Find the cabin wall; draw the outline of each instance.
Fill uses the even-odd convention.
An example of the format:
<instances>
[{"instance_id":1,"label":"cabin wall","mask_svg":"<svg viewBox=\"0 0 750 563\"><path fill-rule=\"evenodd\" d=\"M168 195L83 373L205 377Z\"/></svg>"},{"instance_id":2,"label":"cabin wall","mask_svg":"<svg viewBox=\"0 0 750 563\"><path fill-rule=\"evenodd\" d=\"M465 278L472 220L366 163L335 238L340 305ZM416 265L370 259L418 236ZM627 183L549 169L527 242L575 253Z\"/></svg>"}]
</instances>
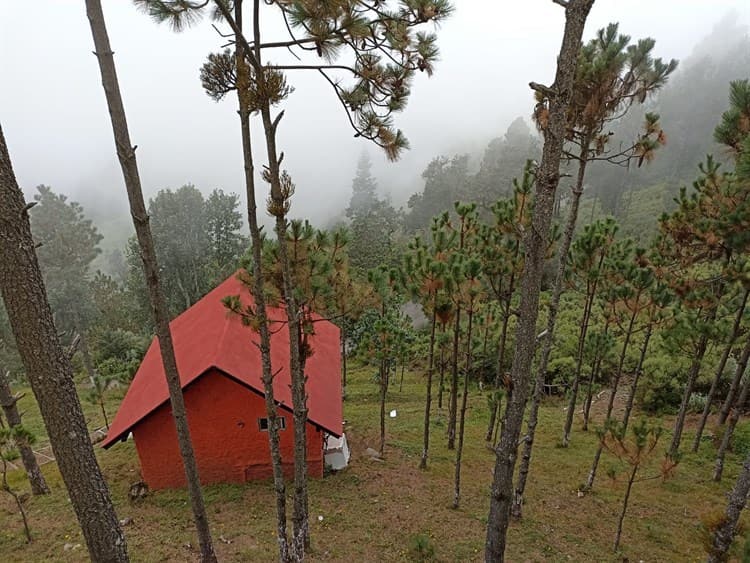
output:
<instances>
[{"instance_id":1,"label":"cabin wall","mask_svg":"<svg viewBox=\"0 0 750 563\"><path fill-rule=\"evenodd\" d=\"M266 417L265 401L262 396L217 371L212 371L205 374L187 388L184 393L190 429L202 484L224 482L241 483L251 479L272 477L268 432L260 430L259 419ZM140 461L143 480L153 489L176 488L185 486L186 482L170 405L167 403L145 418L132 430ZM323 432L308 422L307 437L308 472L312 476L323 477ZM279 409L279 414L286 419L286 428L280 431L280 444L285 476L293 476L293 421L291 412Z\"/></svg>"}]
</instances>

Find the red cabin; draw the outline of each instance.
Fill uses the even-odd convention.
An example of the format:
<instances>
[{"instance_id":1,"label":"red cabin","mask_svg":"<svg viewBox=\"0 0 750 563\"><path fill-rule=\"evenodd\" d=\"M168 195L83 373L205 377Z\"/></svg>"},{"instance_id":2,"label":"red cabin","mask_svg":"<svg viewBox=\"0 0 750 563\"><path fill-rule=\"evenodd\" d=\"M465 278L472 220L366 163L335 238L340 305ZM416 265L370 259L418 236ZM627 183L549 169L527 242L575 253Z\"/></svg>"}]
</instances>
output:
<instances>
[{"instance_id":1,"label":"red cabin","mask_svg":"<svg viewBox=\"0 0 750 563\"><path fill-rule=\"evenodd\" d=\"M243 325L238 316L228 311L222 303L224 296L239 295L244 305L253 299L236 273L171 322L171 328L176 358L184 395L190 429L202 483L232 482L239 483L252 479L270 477L272 473L258 333ZM155 337L137 372L103 443L104 449L133 435L140 462L143 480L153 489L185 487L185 476L179 452L159 346ZM323 477L325 443L328 436L342 437L342 403L340 373L340 331L334 324L317 317L310 340L313 353L306 362L308 405L307 440L307 458L309 475ZM288 331L283 310L271 307L268 312L272 331L271 348L275 398L279 406L281 449L285 473L291 476L293 468L293 426L289 368Z\"/></svg>"}]
</instances>

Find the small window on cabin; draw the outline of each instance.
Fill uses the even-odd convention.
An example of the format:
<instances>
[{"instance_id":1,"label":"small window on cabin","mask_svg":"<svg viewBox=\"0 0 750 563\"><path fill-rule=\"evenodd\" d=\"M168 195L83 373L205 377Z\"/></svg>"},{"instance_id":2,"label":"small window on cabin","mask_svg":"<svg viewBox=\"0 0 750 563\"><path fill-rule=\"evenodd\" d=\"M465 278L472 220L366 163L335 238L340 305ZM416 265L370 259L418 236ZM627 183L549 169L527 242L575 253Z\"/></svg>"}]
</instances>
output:
<instances>
[{"instance_id":1,"label":"small window on cabin","mask_svg":"<svg viewBox=\"0 0 750 563\"><path fill-rule=\"evenodd\" d=\"M268 418L259 418L258 421L260 431L268 431L269 427L269 423ZM276 420L277 425L277 429L282 430L286 429L286 421L284 416L278 416Z\"/></svg>"}]
</instances>

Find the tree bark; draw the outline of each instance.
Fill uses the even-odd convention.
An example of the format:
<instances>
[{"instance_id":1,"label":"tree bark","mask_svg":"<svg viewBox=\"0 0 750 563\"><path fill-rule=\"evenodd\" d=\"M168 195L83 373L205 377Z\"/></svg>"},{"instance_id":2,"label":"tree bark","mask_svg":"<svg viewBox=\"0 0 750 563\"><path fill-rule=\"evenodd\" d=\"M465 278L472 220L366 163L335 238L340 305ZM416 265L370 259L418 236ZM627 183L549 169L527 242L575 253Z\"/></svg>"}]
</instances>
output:
<instances>
[{"instance_id":1,"label":"tree bark","mask_svg":"<svg viewBox=\"0 0 750 563\"><path fill-rule=\"evenodd\" d=\"M518 445L531 379L531 366L534 354L539 301L546 249L547 249L555 194L560 178L559 168L565 139L566 115L572 95L573 82L582 34L593 0L569 0L565 5L566 25L558 61L552 97L541 162L536 177L534 208L532 222L524 241L525 258L521 284L521 298L511 374L513 388L496 453L496 460L491 491L485 552L485 561L489 563L503 563L512 497L512 484Z\"/></svg>"},{"instance_id":2,"label":"tree bark","mask_svg":"<svg viewBox=\"0 0 750 563\"><path fill-rule=\"evenodd\" d=\"M724 518L714 532L711 548L707 563L723 563L729 559L729 551L733 542L741 512L745 508L750 488L750 455L744 463L740 474L730 495Z\"/></svg>"},{"instance_id":3,"label":"tree bark","mask_svg":"<svg viewBox=\"0 0 750 563\"><path fill-rule=\"evenodd\" d=\"M294 425L294 486L292 522L293 526L292 553L295 560L300 561L304 560L305 550L310 545L308 513L307 482L307 398L300 346L301 330L298 304L294 294L295 281L287 249L287 227L286 208L290 194L285 196L282 187L280 164L276 141L277 127L282 115L281 113L273 120L268 99L262 99L260 105L260 113L264 131L268 163L267 173L270 184L270 198L275 219L275 228L278 244L278 254L282 274L284 308L289 332L289 363ZM261 65L260 0L253 0L253 39L254 59L257 65ZM255 67L258 90L262 91L265 87L265 75L262 68Z\"/></svg>"},{"instance_id":4,"label":"tree bark","mask_svg":"<svg viewBox=\"0 0 750 563\"><path fill-rule=\"evenodd\" d=\"M286 563L290 560L286 511L286 488L284 480L278 423L278 414L273 383L274 377L271 361L271 340L265 294L265 282L262 261L262 239L257 216L257 205L255 193L254 168L250 122L246 89L249 84L249 73L240 41L236 36L235 51L237 68L238 94L238 113L240 117L248 220L251 240L253 296L260 340L260 347L262 366L262 379L264 387L264 397L268 422L268 433L272 464L274 488L276 500L276 530L280 563ZM241 31L243 21L241 0L236 0L234 4L236 23ZM342 347L342 354L345 361L345 351Z\"/></svg>"},{"instance_id":5,"label":"tree bark","mask_svg":"<svg viewBox=\"0 0 750 563\"><path fill-rule=\"evenodd\" d=\"M699 374L707 346L708 342L708 334L704 332L699 342L697 351L690 368L681 403L680 409L676 418L672 441L669 450L669 455L673 457L677 454L680 446L683 429L689 403L695 382Z\"/></svg>"},{"instance_id":6,"label":"tree bark","mask_svg":"<svg viewBox=\"0 0 750 563\"><path fill-rule=\"evenodd\" d=\"M216 559L194 452L179 374L177 368L169 322L169 313L159 278L159 270L147 212L144 201L134 147L130 140L126 116L120 92L119 85L100 0L86 0L87 14L90 24L103 86L110 115L117 153L122 170L134 225L142 257L144 272L170 397L171 408L176 428L179 448L184 467L190 500L199 541L202 561L215 563Z\"/></svg>"},{"instance_id":7,"label":"tree bark","mask_svg":"<svg viewBox=\"0 0 750 563\"><path fill-rule=\"evenodd\" d=\"M716 481L720 481L722 477L725 455L730 446L733 433L741 415L750 391L750 375L746 376L739 396L733 407L727 425L725 426L721 444L718 450L713 479ZM750 337L748 337L741 356L736 368L736 373L743 374L747 367L750 356Z\"/></svg>"},{"instance_id":8,"label":"tree bark","mask_svg":"<svg viewBox=\"0 0 750 563\"><path fill-rule=\"evenodd\" d=\"M460 502L460 482L462 455L464 440L465 418L467 406L469 376L472 365L472 345L473 303L467 311L468 320L467 333L467 345L463 392L459 423L458 442L458 446L456 452L456 460L454 484L454 491L453 508L458 509Z\"/></svg>"},{"instance_id":9,"label":"tree bark","mask_svg":"<svg viewBox=\"0 0 750 563\"><path fill-rule=\"evenodd\" d=\"M530 463L536 428L538 424L538 413L541 402L544 382L554 340L554 331L562 293L567 260L572 242L576 224L584 176L581 167L585 173L585 166L581 162L577 179L577 187L580 180L579 193L574 189L572 193L572 199L560 248L558 254L555 282L548 310L547 322L541 358L539 365L535 382L527 425L527 432L522 454L520 468L511 511L514 518L518 519L522 518L523 498L530 468Z\"/></svg>"},{"instance_id":10,"label":"tree bark","mask_svg":"<svg viewBox=\"0 0 750 563\"><path fill-rule=\"evenodd\" d=\"M639 466L634 465L629 477L628 483L623 501L622 511L619 517L617 530L616 533L613 550L616 552L618 550L622 533L624 520L626 513L631 491Z\"/></svg>"},{"instance_id":11,"label":"tree bark","mask_svg":"<svg viewBox=\"0 0 750 563\"><path fill-rule=\"evenodd\" d=\"M433 310L431 322L431 328L429 350L426 391L423 438L423 449L419 467L421 469L427 469L427 462L429 446L431 404L432 382L434 362L434 351L437 315L436 316L437 306L437 299L435 295L433 299Z\"/></svg>"},{"instance_id":12,"label":"tree bark","mask_svg":"<svg viewBox=\"0 0 750 563\"><path fill-rule=\"evenodd\" d=\"M30 444L25 440L16 438L15 441L17 447L31 487L32 495L38 495L50 494L50 490L45 480ZM10 429L22 425L21 417L17 407L17 402L19 398L13 395L9 382L9 373L0 370L0 404Z\"/></svg>"},{"instance_id":13,"label":"tree bark","mask_svg":"<svg viewBox=\"0 0 750 563\"><path fill-rule=\"evenodd\" d=\"M19 353L42 416L59 469L84 536L91 559L95 561L128 562L126 542L113 507L107 486L96 459L74 383L72 366L61 345L51 312L30 229L27 207L14 175L4 136L0 126L0 288Z\"/></svg>"}]
</instances>

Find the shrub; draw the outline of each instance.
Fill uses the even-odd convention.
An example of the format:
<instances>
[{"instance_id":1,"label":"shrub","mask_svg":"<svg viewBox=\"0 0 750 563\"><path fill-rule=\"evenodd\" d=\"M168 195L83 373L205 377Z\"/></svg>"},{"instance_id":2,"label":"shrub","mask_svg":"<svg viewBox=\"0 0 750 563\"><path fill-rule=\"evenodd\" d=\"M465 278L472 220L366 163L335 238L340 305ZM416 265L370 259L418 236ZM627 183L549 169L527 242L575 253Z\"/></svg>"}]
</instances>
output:
<instances>
[{"instance_id":1,"label":"shrub","mask_svg":"<svg viewBox=\"0 0 750 563\"><path fill-rule=\"evenodd\" d=\"M570 355L551 359L548 365L546 382L562 386L560 389L567 388L567 386L573 379L576 367L576 360Z\"/></svg>"},{"instance_id":2,"label":"shrub","mask_svg":"<svg viewBox=\"0 0 750 563\"><path fill-rule=\"evenodd\" d=\"M423 534L417 534L412 537L410 541L409 556L412 561L421 562L435 561L435 548L427 535Z\"/></svg>"},{"instance_id":3,"label":"shrub","mask_svg":"<svg viewBox=\"0 0 750 563\"><path fill-rule=\"evenodd\" d=\"M705 394L697 393L692 393L689 399L688 404L688 413L701 413L704 411L707 401L707 397Z\"/></svg>"},{"instance_id":4,"label":"shrub","mask_svg":"<svg viewBox=\"0 0 750 563\"><path fill-rule=\"evenodd\" d=\"M732 451L742 459L745 459L750 453L750 423L739 423L734 430L732 437Z\"/></svg>"},{"instance_id":5,"label":"shrub","mask_svg":"<svg viewBox=\"0 0 750 563\"><path fill-rule=\"evenodd\" d=\"M683 377L685 373L685 363L665 355L656 355L644 360L643 373L638 389L636 398L640 406L644 411L654 414L675 413L681 402L683 387Z\"/></svg>"}]
</instances>

